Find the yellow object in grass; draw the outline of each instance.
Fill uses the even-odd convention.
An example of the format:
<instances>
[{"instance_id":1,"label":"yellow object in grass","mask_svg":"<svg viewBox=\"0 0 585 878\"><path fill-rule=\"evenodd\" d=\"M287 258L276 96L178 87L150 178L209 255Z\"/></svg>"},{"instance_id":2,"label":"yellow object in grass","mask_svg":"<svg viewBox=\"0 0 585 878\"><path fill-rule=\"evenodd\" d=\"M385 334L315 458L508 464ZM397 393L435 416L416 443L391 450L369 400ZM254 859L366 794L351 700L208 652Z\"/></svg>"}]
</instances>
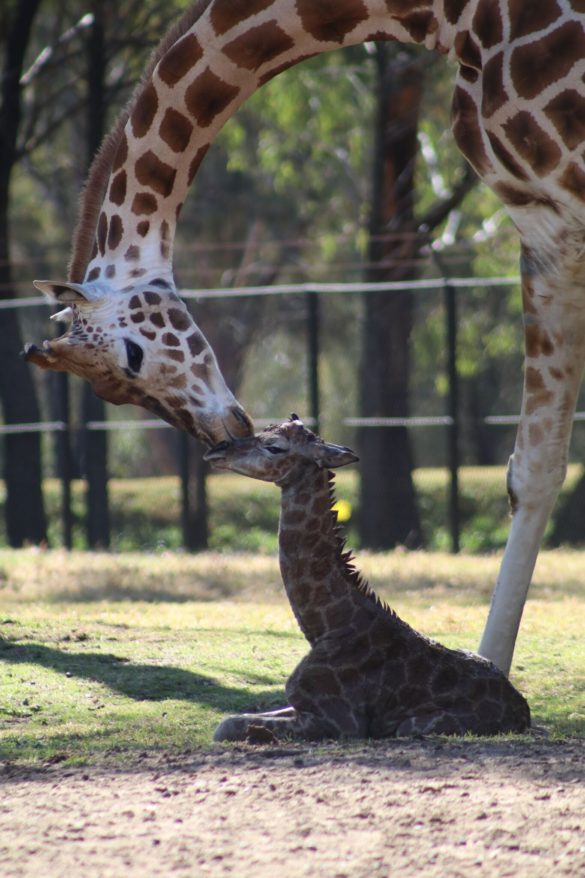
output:
<instances>
[{"instance_id":1,"label":"yellow object in grass","mask_svg":"<svg viewBox=\"0 0 585 878\"><path fill-rule=\"evenodd\" d=\"M337 512L338 521L342 523L350 520L352 513L352 506L348 501L343 499L339 499L333 506L333 510Z\"/></svg>"}]
</instances>

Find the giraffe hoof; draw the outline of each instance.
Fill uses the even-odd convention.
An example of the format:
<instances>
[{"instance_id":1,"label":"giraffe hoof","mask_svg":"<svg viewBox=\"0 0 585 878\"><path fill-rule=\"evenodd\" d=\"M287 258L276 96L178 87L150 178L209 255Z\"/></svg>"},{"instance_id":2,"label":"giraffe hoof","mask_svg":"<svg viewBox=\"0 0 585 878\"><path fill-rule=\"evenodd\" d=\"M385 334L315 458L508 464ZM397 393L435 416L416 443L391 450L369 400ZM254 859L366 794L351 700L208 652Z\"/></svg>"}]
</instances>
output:
<instances>
[{"instance_id":1,"label":"giraffe hoof","mask_svg":"<svg viewBox=\"0 0 585 878\"><path fill-rule=\"evenodd\" d=\"M260 725L250 725L247 731L246 742L253 745L273 744L278 743L278 739L274 733L269 729Z\"/></svg>"},{"instance_id":2,"label":"giraffe hoof","mask_svg":"<svg viewBox=\"0 0 585 878\"><path fill-rule=\"evenodd\" d=\"M229 717L222 721L216 729L213 738L215 742L236 741L245 741L248 733L248 724L244 721L242 717L237 716Z\"/></svg>"}]
</instances>

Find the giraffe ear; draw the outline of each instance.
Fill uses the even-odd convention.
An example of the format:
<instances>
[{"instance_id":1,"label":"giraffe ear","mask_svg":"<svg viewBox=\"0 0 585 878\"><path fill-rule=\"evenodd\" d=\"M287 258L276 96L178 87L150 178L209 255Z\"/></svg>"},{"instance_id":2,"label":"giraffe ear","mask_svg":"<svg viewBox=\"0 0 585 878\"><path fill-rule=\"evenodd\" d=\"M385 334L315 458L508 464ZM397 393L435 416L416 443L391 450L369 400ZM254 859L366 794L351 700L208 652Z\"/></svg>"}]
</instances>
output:
<instances>
[{"instance_id":1,"label":"giraffe ear","mask_svg":"<svg viewBox=\"0 0 585 878\"><path fill-rule=\"evenodd\" d=\"M358 456L350 449L346 447L329 443L320 443L314 446L315 452L315 460L321 468L337 468L355 462L359 460Z\"/></svg>"},{"instance_id":2,"label":"giraffe ear","mask_svg":"<svg viewBox=\"0 0 585 878\"><path fill-rule=\"evenodd\" d=\"M50 300L58 304L69 306L73 304L84 306L83 305L103 298L103 292L93 284L84 285L70 282L55 282L44 280L36 280L32 284L38 289Z\"/></svg>"}]
</instances>

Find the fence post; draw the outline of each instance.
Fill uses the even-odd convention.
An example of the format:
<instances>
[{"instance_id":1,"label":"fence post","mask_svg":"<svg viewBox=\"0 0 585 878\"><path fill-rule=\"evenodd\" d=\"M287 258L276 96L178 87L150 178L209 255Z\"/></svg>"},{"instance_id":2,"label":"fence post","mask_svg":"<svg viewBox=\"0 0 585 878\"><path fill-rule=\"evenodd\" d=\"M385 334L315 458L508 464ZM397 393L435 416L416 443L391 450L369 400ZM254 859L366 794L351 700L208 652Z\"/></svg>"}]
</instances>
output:
<instances>
[{"instance_id":1,"label":"fence post","mask_svg":"<svg viewBox=\"0 0 585 878\"><path fill-rule=\"evenodd\" d=\"M320 305L318 293L314 291L306 291L307 320L307 346L308 368L308 391L309 413L313 421L312 428L318 435L320 427L320 396L319 373L320 327Z\"/></svg>"},{"instance_id":2,"label":"fence post","mask_svg":"<svg viewBox=\"0 0 585 878\"><path fill-rule=\"evenodd\" d=\"M63 422L63 428L57 435L58 472L61 482L61 505L63 544L66 549L71 550L72 543L71 474L72 470L71 463L71 431L69 397L69 375L63 371L56 374L58 419Z\"/></svg>"},{"instance_id":3,"label":"fence post","mask_svg":"<svg viewBox=\"0 0 585 878\"><path fill-rule=\"evenodd\" d=\"M445 279L444 291L446 318L447 352L447 365L449 392L448 401L448 411L451 421L448 430L448 461L450 473L449 502L449 514L451 537L451 550L455 555L460 549L460 530L459 485L458 472L460 463L459 456L459 382L457 366L457 301L455 288Z\"/></svg>"},{"instance_id":4,"label":"fence post","mask_svg":"<svg viewBox=\"0 0 585 878\"><path fill-rule=\"evenodd\" d=\"M191 552L206 549L208 545L208 514L207 507L206 466L201 448L194 449L194 442L187 432L178 431L179 451L179 465L181 504L181 523L183 548Z\"/></svg>"}]
</instances>

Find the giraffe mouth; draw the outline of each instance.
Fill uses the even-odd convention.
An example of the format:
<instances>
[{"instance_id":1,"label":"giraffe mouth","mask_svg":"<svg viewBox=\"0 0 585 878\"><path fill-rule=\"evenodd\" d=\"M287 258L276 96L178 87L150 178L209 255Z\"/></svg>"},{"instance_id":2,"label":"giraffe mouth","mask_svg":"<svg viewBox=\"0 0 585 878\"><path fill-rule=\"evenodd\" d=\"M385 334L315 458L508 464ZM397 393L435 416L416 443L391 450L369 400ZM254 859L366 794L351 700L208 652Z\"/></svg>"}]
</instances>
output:
<instances>
[{"instance_id":1,"label":"giraffe mouth","mask_svg":"<svg viewBox=\"0 0 585 878\"><path fill-rule=\"evenodd\" d=\"M226 453L231 446L231 442L224 440L208 449L204 455L204 460L211 463L216 468L225 468L226 460Z\"/></svg>"},{"instance_id":2,"label":"giraffe mouth","mask_svg":"<svg viewBox=\"0 0 585 878\"><path fill-rule=\"evenodd\" d=\"M45 340L40 347L33 343L26 343L22 352L21 356L25 362L30 362L43 369L59 369L59 358L54 351L49 341Z\"/></svg>"}]
</instances>

